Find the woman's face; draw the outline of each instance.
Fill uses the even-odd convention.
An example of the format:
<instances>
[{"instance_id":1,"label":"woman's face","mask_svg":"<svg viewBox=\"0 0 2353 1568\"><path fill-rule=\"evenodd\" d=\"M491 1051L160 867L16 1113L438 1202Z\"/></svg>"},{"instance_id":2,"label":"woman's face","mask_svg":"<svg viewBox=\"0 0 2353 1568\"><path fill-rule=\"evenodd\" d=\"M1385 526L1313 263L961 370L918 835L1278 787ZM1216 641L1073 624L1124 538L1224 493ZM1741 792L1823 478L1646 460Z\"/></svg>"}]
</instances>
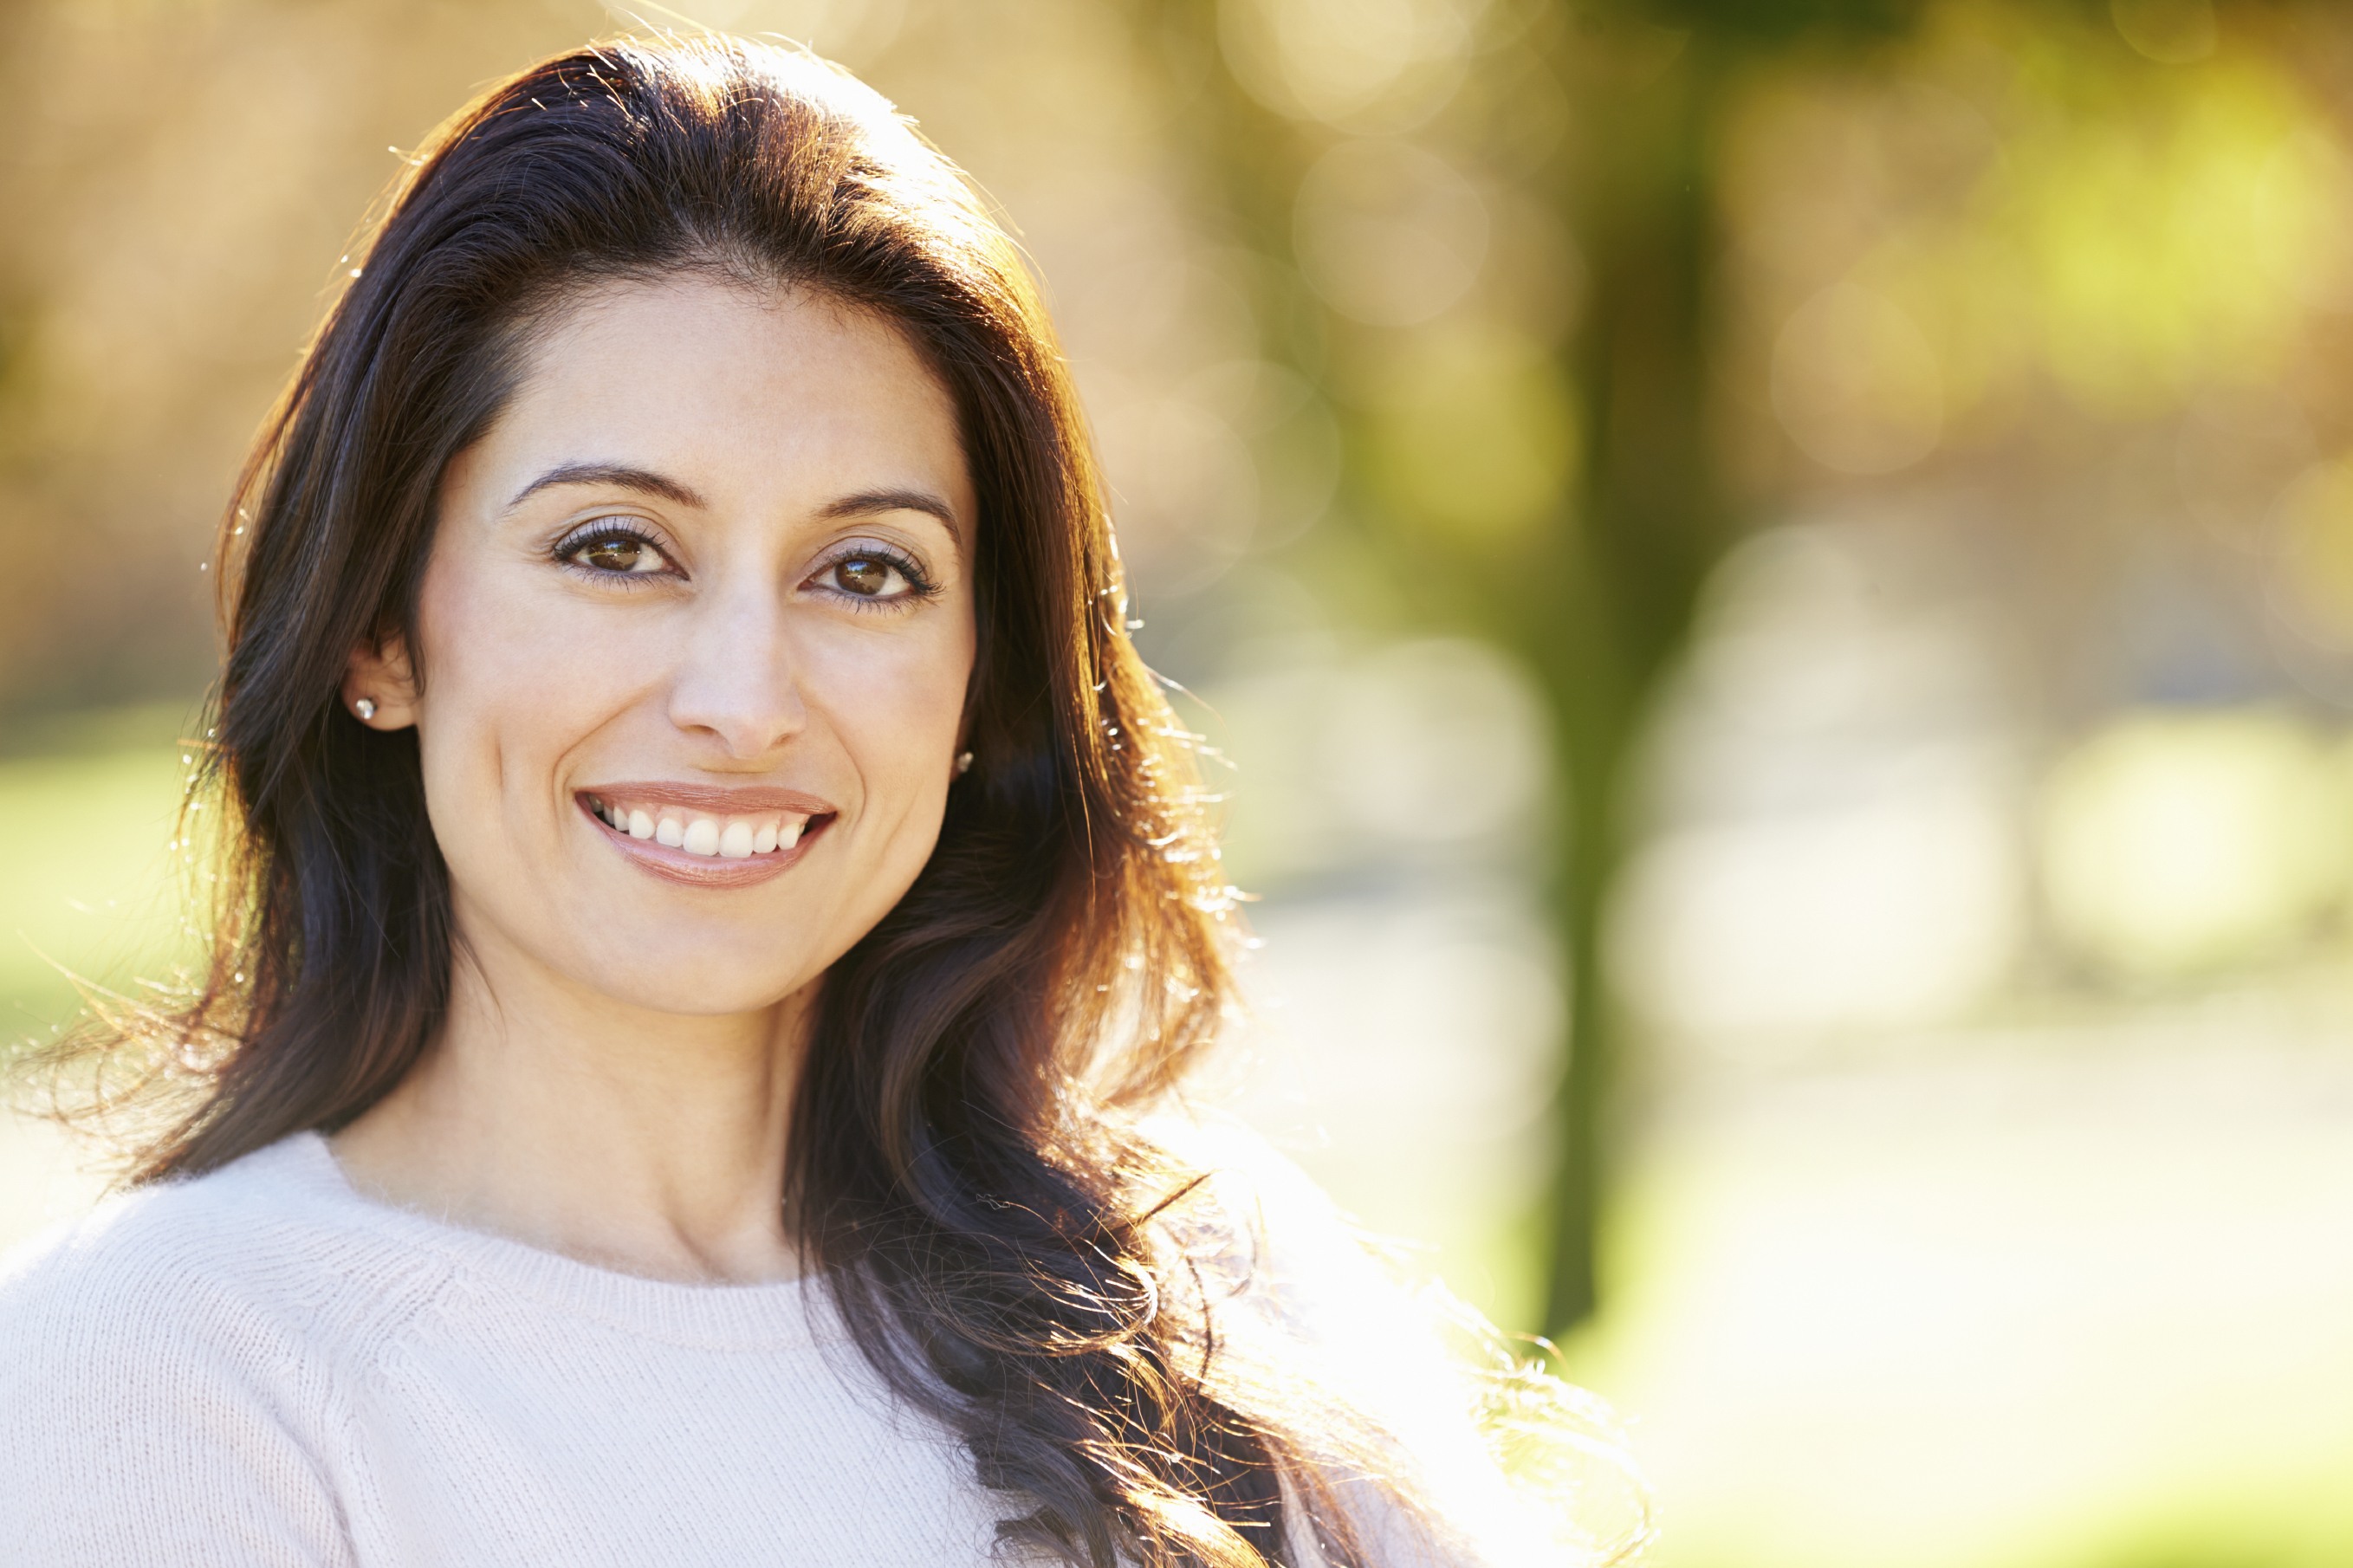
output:
<instances>
[{"instance_id":1,"label":"woman's face","mask_svg":"<svg viewBox=\"0 0 2353 1568\"><path fill-rule=\"evenodd\" d=\"M976 505L951 399L899 329L820 296L691 279L596 289L539 331L511 405L447 473L418 614L423 689L406 689L397 649L355 659L346 697L374 696L378 727L417 724L430 821L449 869L460 939L482 962L520 959L627 1005L690 1015L765 1008L801 988L873 926L907 889L934 848L952 779L976 637L970 570Z\"/></svg>"}]
</instances>

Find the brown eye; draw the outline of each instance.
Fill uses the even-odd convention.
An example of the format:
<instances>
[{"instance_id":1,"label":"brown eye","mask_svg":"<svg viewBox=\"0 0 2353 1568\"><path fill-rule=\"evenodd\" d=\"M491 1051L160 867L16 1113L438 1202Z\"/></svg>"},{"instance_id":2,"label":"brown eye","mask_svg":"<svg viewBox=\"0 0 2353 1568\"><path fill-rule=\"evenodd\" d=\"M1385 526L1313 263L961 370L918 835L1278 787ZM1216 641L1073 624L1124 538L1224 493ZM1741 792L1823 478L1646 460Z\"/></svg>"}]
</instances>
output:
<instances>
[{"instance_id":1,"label":"brown eye","mask_svg":"<svg viewBox=\"0 0 2353 1568\"><path fill-rule=\"evenodd\" d=\"M624 574L643 574L659 571L664 563L659 552L645 541L628 533L612 533L596 536L574 549L573 559L592 570Z\"/></svg>"},{"instance_id":2,"label":"brown eye","mask_svg":"<svg viewBox=\"0 0 2353 1568\"><path fill-rule=\"evenodd\" d=\"M833 570L836 584L849 593L868 597L879 597L890 591L894 578L900 575L896 568L885 562L868 557L854 557L839 563Z\"/></svg>"}]
</instances>

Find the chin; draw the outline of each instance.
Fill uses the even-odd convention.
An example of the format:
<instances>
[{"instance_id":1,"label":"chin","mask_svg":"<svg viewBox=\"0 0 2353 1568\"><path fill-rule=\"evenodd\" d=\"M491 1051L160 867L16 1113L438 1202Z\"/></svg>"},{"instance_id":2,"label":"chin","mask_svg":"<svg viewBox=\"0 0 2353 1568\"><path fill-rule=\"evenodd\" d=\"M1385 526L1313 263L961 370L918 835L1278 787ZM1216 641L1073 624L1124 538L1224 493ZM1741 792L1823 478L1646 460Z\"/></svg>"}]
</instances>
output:
<instances>
[{"instance_id":1,"label":"chin","mask_svg":"<svg viewBox=\"0 0 2353 1568\"><path fill-rule=\"evenodd\" d=\"M803 988L809 979L797 969L788 973L751 974L744 966L672 966L634 964L599 969L575 977L617 1005L631 1009L688 1016L727 1016L756 1013L775 1006Z\"/></svg>"},{"instance_id":2,"label":"chin","mask_svg":"<svg viewBox=\"0 0 2353 1568\"><path fill-rule=\"evenodd\" d=\"M560 952L542 951L539 958L583 992L628 1009L703 1017L755 1013L774 1006L811 983L831 957L786 917L755 921L628 918L604 921Z\"/></svg>"}]
</instances>

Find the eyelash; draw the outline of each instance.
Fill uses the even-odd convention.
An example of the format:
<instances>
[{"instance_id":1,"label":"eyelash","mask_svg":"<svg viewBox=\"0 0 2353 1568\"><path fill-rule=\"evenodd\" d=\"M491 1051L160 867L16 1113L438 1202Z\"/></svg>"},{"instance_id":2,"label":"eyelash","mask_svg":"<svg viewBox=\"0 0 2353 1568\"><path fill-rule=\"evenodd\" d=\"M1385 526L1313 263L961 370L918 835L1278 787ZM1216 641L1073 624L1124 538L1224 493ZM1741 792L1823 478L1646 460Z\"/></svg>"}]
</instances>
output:
<instances>
[{"instance_id":1,"label":"eyelash","mask_svg":"<svg viewBox=\"0 0 2353 1568\"><path fill-rule=\"evenodd\" d=\"M847 563L860 560L878 562L898 572L908 585L905 594L888 598L868 597L835 586L824 590L848 602L852 609L861 613L894 611L934 597L940 592L936 584L925 575L920 564L908 553L878 544L863 543L838 551L821 563L806 582L817 582Z\"/></svg>"},{"instance_id":2,"label":"eyelash","mask_svg":"<svg viewBox=\"0 0 2353 1568\"><path fill-rule=\"evenodd\" d=\"M648 585L651 580L679 575L672 562L670 571L639 574L617 572L586 566L575 559L583 550L603 539L626 538L654 551L669 563L670 552L650 531L625 518L599 518L566 533L551 551L559 564L601 582L617 582L630 589ZM860 544L839 551L821 563L807 581L813 583L849 562L865 560L879 562L898 572L908 585L906 594L889 598L872 598L836 587L827 590L859 612L887 611L936 596L939 589L911 554L879 544Z\"/></svg>"},{"instance_id":3,"label":"eyelash","mask_svg":"<svg viewBox=\"0 0 2353 1568\"><path fill-rule=\"evenodd\" d=\"M670 552L650 530L623 516L595 519L565 535L553 548L552 554L559 565L603 583L618 583L632 589L645 586L654 580L680 576ZM669 566L668 570L644 574L626 573L591 567L574 559L590 545L606 539L628 539L656 552Z\"/></svg>"}]
</instances>

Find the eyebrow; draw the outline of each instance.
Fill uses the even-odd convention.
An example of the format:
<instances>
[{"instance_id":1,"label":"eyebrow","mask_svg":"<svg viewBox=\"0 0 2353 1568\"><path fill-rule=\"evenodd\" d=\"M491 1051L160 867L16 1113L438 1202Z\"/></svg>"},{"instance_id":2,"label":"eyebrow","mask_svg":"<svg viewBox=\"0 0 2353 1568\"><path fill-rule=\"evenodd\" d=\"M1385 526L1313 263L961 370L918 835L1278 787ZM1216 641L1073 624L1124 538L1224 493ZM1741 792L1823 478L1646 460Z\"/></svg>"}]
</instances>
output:
<instances>
[{"instance_id":1,"label":"eyebrow","mask_svg":"<svg viewBox=\"0 0 2353 1568\"><path fill-rule=\"evenodd\" d=\"M658 472L628 465L593 463L566 463L549 469L523 488L508 502L510 510L541 489L567 485L607 485L637 491L702 510L709 504L692 487ZM963 533L952 506L944 498L924 489L883 489L859 492L833 500L818 515L832 520L875 515L896 510L912 510L934 517L959 539Z\"/></svg>"},{"instance_id":2,"label":"eyebrow","mask_svg":"<svg viewBox=\"0 0 2353 1568\"><path fill-rule=\"evenodd\" d=\"M952 535L962 538L962 530L951 504L936 494L923 489L886 489L856 493L838 500L823 508L819 515L830 520L872 515L897 510L912 510L932 516L944 526Z\"/></svg>"},{"instance_id":3,"label":"eyebrow","mask_svg":"<svg viewBox=\"0 0 2353 1568\"><path fill-rule=\"evenodd\" d=\"M520 490L509 503L509 510L541 489L567 485L605 485L633 490L696 509L705 509L708 504L700 493L681 482L654 471L626 465L589 463L567 463L551 468Z\"/></svg>"}]
</instances>

